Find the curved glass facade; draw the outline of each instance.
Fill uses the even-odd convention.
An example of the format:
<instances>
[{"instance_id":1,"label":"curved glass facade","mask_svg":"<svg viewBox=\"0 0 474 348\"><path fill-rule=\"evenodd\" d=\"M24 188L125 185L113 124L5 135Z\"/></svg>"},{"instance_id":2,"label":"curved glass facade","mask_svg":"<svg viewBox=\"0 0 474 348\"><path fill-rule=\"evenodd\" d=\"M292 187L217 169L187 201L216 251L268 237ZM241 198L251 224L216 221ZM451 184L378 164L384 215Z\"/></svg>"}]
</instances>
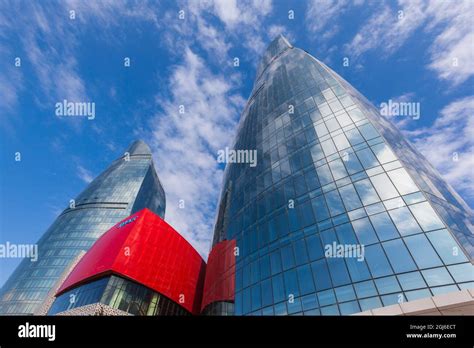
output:
<instances>
[{"instance_id":1,"label":"curved glass facade","mask_svg":"<svg viewBox=\"0 0 474 348\"><path fill-rule=\"evenodd\" d=\"M70 290L58 296L49 310L48 315L53 315L90 304L101 303L113 308L135 315L146 315L150 316L167 315L191 315L191 313L176 303L164 296L142 285L126 279L112 275L112 276L102 278Z\"/></svg>"},{"instance_id":2,"label":"curved glass facade","mask_svg":"<svg viewBox=\"0 0 474 348\"><path fill-rule=\"evenodd\" d=\"M304 51L291 46L282 36L271 43L259 67L254 88L242 115L234 145L235 150L256 150L258 161L255 167L242 163L227 164L213 241L214 245L226 240L236 240L235 289L234 306L212 305L213 312L223 307L221 314L252 315L346 315L375 308L458 290L474 286L473 255L473 212L421 155L403 137L396 127L386 119L356 90L328 67Z\"/></svg>"},{"instance_id":3,"label":"curved glass facade","mask_svg":"<svg viewBox=\"0 0 474 348\"><path fill-rule=\"evenodd\" d=\"M90 183L88 187L75 199L75 205L64 210L38 242L38 261L32 262L28 259L23 260L2 288L0 292L0 314L32 314L37 310L70 262L83 250L87 251L100 236L119 221L145 207L164 217L165 209L165 194L155 171L151 153L149 148L143 141L135 141L124 155L113 162L111 166Z\"/></svg>"}]
</instances>

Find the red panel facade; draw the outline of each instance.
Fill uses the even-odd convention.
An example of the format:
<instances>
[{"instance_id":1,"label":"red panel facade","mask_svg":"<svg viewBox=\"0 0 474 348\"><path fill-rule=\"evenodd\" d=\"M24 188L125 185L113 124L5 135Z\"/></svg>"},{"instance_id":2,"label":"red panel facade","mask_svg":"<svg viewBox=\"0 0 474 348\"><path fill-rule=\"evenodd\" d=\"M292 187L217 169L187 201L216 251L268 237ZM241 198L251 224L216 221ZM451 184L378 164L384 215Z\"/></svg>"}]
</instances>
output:
<instances>
[{"instance_id":1,"label":"red panel facade","mask_svg":"<svg viewBox=\"0 0 474 348\"><path fill-rule=\"evenodd\" d=\"M207 266L201 311L208 305L217 301L223 301L234 302L235 281L235 248L236 244L235 240L226 240L215 245L212 249L209 255Z\"/></svg>"},{"instance_id":2,"label":"red panel facade","mask_svg":"<svg viewBox=\"0 0 474 348\"><path fill-rule=\"evenodd\" d=\"M109 273L120 275L143 285L165 296L179 304L193 314L199 314L203 289L206 266L205 262L193 247L175 230L157 215L147 209L143 209L114 226L99 239L79 262L62 285L58 291L57 296L71 288Z\"/></svg>"}]
</instances>

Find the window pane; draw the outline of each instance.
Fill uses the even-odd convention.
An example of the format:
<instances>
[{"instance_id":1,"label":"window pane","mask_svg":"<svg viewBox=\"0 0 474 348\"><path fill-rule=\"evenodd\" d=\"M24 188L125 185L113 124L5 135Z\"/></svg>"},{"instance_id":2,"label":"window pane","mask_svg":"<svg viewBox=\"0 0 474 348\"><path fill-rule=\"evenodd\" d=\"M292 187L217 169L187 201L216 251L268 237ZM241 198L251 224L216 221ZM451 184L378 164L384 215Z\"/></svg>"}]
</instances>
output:
<instances>
[{"instance_id":1,"label":"window pane","mask_svg":"<svg viewBox=\"0 0 474 348\"><path fill-rule=\"evenodd\" d=\"M370 178L370 179L377 192L382 200L384 200L392 198L399 196L397 191L385 173L384 173L371 177Z\"/></svg>"},{"instance_id":2,"label":"window pane","mask_svg":"<svg viewBox=\"0 0 474 348\"><path fill-rule=\"evenodd\" d=\"M416 221L413 217L408 208L405 207L389 211L389 213L395 224L400 234L404 236L418 233L422 231Z\"/></svg>"},{"instance_id":3,"label":"window pane","mask_svg":"<svg viewBox=\"0 0 474 348\"><path fill-rule=\"evenodd\" d=\"M263 279L267 278L271 275L270 272L270 260L268 254L260 259L260 267L261 279Z\"/></svg>"},{"instance_id":4,"label":"window pane","mask_svg":"<svg viewBox=\"0 0 474 348\"><path fill-rule=\"evenodd\" d=\"M441 261L423 233L416 235L404 238L404 240L416 263L420 269L434 267L443 265Z\"/></svg>"},{"instance_id":5,"label":"window pane","mask_svg":"<svg viewBox=\"0 0 474 348\"><path fill-rule=\"evenodd\" d=\"M395 273L399 273L411 271L416 269L416 266L403 242L400 238L395 240L382 243L384 249L395 272Z\"/></svg>"},{"instance_id":6,"label":"window pane","mask_svg":"<svg viewBox=\"0 0 474 348\"><path fill-rule=\"evenodd\" d=\"M376 245L369 246L365 248L365 256L369 267L373 276L375 277L379 277L392 274L393 273L391 268L380 245L376 244Z\"/></svg>"},{"instance_id":7,"label":"window pane","mask_svg":"<svg viewBox=\"0 0 474 348\"><path fill-rule=\"evenodd\" d=\"M323 196L320 196L313 199L312 200L313 211L315 215L317 223L318 222L319 222L329 218L329 212L326 205L325 200Z\"/></svg>"},{"instance_id":8,"label":"window pane","mask_svg":"<svg viewBox=\"0 0 474 348\"><path fill-rule=\"evenodd\" d=\"M339 159L329 162L329 166L333 175L334 179L334 180L338 180L347 176L348 176L348 174L341 160Z\"/></svg>"},{"instance_id":9,"label":"window pane","mask_svg":"<svg viewBox=\"0 0 474 348\"><path fill-rule=\"evenodd\" d=\"M321 146L318 144L316 144L312 146L310 150L313 161L316 162L321 159L324 158L324 154L323 154Z\"/></svg>"},{"instance_id":10,"label":"window pane","mask_svg":"<svg viewBox=\"0 0 474 348\"><path fill-rule=\"evenodd\" d=\"M291 245L287 245L281 249L281 253L282 259L283 270L286 270L291 268L294 267L295 263L293 252L293 249Z\"/></svg>"},{"instance_id":11,"label":"window pane","mask_svg":"<svg viewBox=\"0 0 474 348\"><path fill-rule=\"evenodd\" d=\"M319 236L318 235L314 235L307 238L306 239L309 255L311 261L319 259L323 257L324 253Z\"/></svg>"},{"instance_id":12,"label":"window pane","mask_svg":"<svg viewBox=\"0 0 474 348\"><path fill-rule=\"evenodd\" d=\"M329 183L334 181L330 171L328 165L324 165L322 166L316 168L316 169L318 176L320 180L321 185L325 185Z\"/></svg>"},{"instance_id":13,"label":"window pane","mask_svg":"<svg viewBox=\"0 0 474 348\"><path fill-rule=\"evenodd\" d=\"M304 311L313 309L319 307L319 303L318 303L316 294L310 294L312 295L308 295L301 298L301 303Z\"/></svg>"},{"instance_id":14,"label":"window pane","mask_svg":"<svg viewBox=\"0 0 474 348\"><path fill-rule=\"evenodd\" d=\"M268 279L261 282L262 296L262 306L267 306L273 304L273 296L271 280L269 279Z\"/></svg>"},{"instance_id":15,"label":"window pane","mask_svg":"<svg viewBox=\"0 0 474 348\"><path fill-rule=\"evenodd\" d=\"M395 227L386 212L370 216L370 219L380 240L382 241L391 239L399 237L399 235Z\"/></svg>"},{"instance_id":16,"label":"window pane","mask_svg":"<svg viewBox=\"0 0 474 348\"><path fill-rule=\"evenodd\" d=\"M466 263L464 264L449 266L448 265L448 269L451 274L457 283L458 282L463 282L474 281L474 267L471 263Z\"/></svg>"},{"instance_id":17,"label":"window pane","mask_svg":"<svg viewBox=\"0 0 474 348\"><path fill-rule=\"evenodd\" d=\"M382 143L375 145L371 147L377 158L381 164L384 164L393 161L397 159L393 153L386 144Z\"/></svg>"},{"instance_id":18,"label":"window pane","mask_svg":"<svg viewBox=\"0 0 474 348\"><path fill-rule=\"evenodd\" d=\"M358 298L361 298L373 296L377 295L377 292L375 288L374 282L371 280L368 281L354 284L354 287Z\"/></svg>"},{"instance_id":19,"label":"window pane","mask_svg":"<svg viewBox=\"0 0 474 348\"><path fill-rule=\"evenodd\" d=\"M382 307L382 304L379 297L371 297L373 298L364 299L359 301L361 308L362 311L366 311L372 309Z\"/></svg>"},{"instance_id":20,"label":"window pane","mask_svg":"<svg viewBox=\"0 0 474 348\"><path fill-rule=\"evenodd\" d=\"M353 302L348 302L339 304L340 312L341 310L341 315L349 315L360 312L360 308L358 302L356 301L351 301Z\"/></svg>"},{"instance_id":21,"label":"window pane","mask_svg":"<svg viewBox=\"0 0 474 348\"><path fill-rule=\"evenodd\" d=\"M345 133L343 133L333 137L334 142L339 152L340 151L349 147L351 146L348 141L344 134Z\"/></svg>"},{"instance_id":22,"label":"window pane","mask_svg":"<svg viewBox=\"0 0 474 348\"><path fill-rule=\"evenodd\" d=\"M273 295L274 299L274 303L281 301L283 301L285 298L283 280L282 274L278 274L278 275L272 278Z\"/></svg>"},{"instance_id":23,"label":"window pane","mask_svg":"<svg viewBox=\"0 0 474 348\"><path fill-rule=\"evenodd\" d=\"M345 223L347 224L340 225L336 227L335 227L339 242L342 244L350 244L355 245L353 244L358 244L358 242L353 231L352 226L350 223Z\"/></svg>"},{"instance_id":24,"label":"window pane","mask_svg":"<svg viewBox=\"0 0 474 348\"><path fill-rule=\"evenodd\" d=\"M332 281L334 286L338 286L343 285L350 283L350 279L345 265L344 258L332 257L334 258L328 258L327 260Z\"/></svg>"},{"instance_id":25,"label":"window pane","mask_svg":"<svg viewBox=\"0 0 474 348\"><path fill-rule=\"evenodd\" d=\"M281 272L281 262L280 253L279 251L275 251L270 255L271 267L272 275L274 275L280 272Z\"/></svg>"},{"instance_id":26,"label":"window pane","mask_svg":"<svg viewBox=\"0 0 474 348\"><path fill-rule=\"evenodd\" d=\"M261 295L260 284L257 284L252 287L251 291L252 301L251 299L252 307L252 311L261 307Z\"/></svg>"},{"instance_id":27,"label":"window pane","mask_svg":"<svg viewBox=\"0 0 474 348\"><path fill-rule=\"evenodd\" d=\"M329 133L327 128L324 122L321 122L321 123L314 126L314 127L319 138L320 138Z\"/></svg>"},{"instance_id":28,"label":"window pane","mask_svg":"<svg viewBox=\"0 0 474 348\"><path fill-rule=\"evenodd\" d=\"M375 234L375 232L368 218L364 218L352 222L353 227L356 234L358 238L360 243L366 245L378 242L378 240Z\"/></svg>"},{"instance_id":29,"label":"window pane","mask_svg":"<svg viewBox=\"0 0 474 348\"><path fill-rule=\"evenodd\" d=\"M338 302L343 302L353 300L356 298L355 292L354 291L352 285L348 285L346 286L345 286L334 289L335 291Z\"/></svg>"},{"instance_id":30,"label":"window pane","mask_svg":"<svg viewBox=\"0 0 474 348\"><path fill-rule=\"evenodd\" d=\"M415 192L419 190L416 185L408 174L404 168L401 168L396 170L388 172L388 174L390 178L395 185L401 195L403 195Z\"/></svg>"},{"instance_id":31,"label":"window pane","mask_svg":"<svg viewBox=\"0 0 474 348\"><path fill-rule=\"evenodd\" d=\"M381 201L380 200L371 183L369 179L363 179L365 180L358 181L354 183L354 185L364 205L367 205L375 203L379 201Z\"/></svg>"},{"instance_id":32,"label":"window pane","mask_svg":"<svg viewBox=\"0 0 474 348\"><path fill-rule=\"evenodd\" d=\"M331 281L325 259L321 259L310 264L312 269L314 278L316 290L322 290L327 289L332 287Z\"/></svg>"},{"instance_id":33,"label":"window pane","mask_svg":"<svg viewBox=\"0 0 474 348\"><path fill-rule=\"evenodd\" d=\"M296 271L293 269L285 272L284 271L285 292L286 298L287 300L291 294L295 297L299 296L299 290Z\"/></svg>"},{"instance_id":34,"label":"window pane","mask_svg":"<svg viewBox=\"0 0 474 348\"><path fill-rule=\"evenodd\" d=\"M310 225L314 224L315 221L312 208L311 202L309 200L297 206L299 221L299 226L302 228L306 227Z\"/></svg>"},{"instance_id":35,"label":"window pane","mask_svg":"<svg viewBox=\"0 0 474 348\"><path fill-rule=\"evenodd\" d=\"M355 129L347 130L345 133L351 145L353 145L353 146L358 144L364 142L364 138L362 137L356 127Z\"/></svg>"},{"instance_id":36,"label":"window pane","mask_svg":"<svg viewBox=\"0 0 474 348\"><path fill-rule=\"evenodd\" d=\"M324 153L326 157L332 154L337 152L336 148L332 140L333 139L328 139L328 140L321 142L321 145Z\"/></svg>"},{"instance_id":37,"label":"window pane","mask_svg":"<svg viewBox=\"0 0 474 348\"><path fill-rule=\"evenodd\" d=\"M303 266L299 267L297 270L299 285L300 290L302 295L308 294L309 293L314 292L314 283L311 270L308 264Z\"/></svg>"},{"instance_id":38,"label":"window pane","mask_svg":"<svg viewBox=\"0 0 474 348\"><path fill-rule=\"evenodd\" d=\"M331 132L332 132L340 128L340 127L336 119L334 118L330 118L325 120L327 127L330 133Z\"/></svg>"},{"instance_id":39,"label":"window pane","mask_svg":"<svg viewBox=\"0 0 474 348\"><path fill-rule=\"evenodd\" d=\"M339 188L339 192L342 198L342 200L345 206L347 211L353 210L358 208L362 206L362 204L357 194L353 185L348 185L341 188Z\"/></svg>"},{"instance_id":40,"label":"window pane","mask_svg":"<svg viewBox=\"0 0 474 348\"><path fill-rule=\"evenodd\" d=\"M420 272L410 272L412 273L408 273L397 275L403 290L409 290L418 289L426 287L426 284L421 275Z\"/></svg>"},{"instance_id":41,"label":"window pane","mask_svg":"<svg viewBox=\"0 0 474 348\"><path fill-rule=\"evenodd\" d=\"M330 215L333 216L343 213L345 209L342 202L340 198L337 189L325 194L327 204L330 212Z\"/></svg>"},{"instance_id":42,"label":"window pane","mask_svg":"<svg viewBox=\"0 0 474 348\"><path fill-rule=\"evenodd\" d=\"M342 127L344 127L348 125L352 124L352 120L350 118L347 113L344 113L336 117L339 123Z\"/></svg>"},{"instance_id":43,"label":"window pane","mask_svg":"<svg viewBox=\"0 0 474 348\"><path fill-rule=\"evenodd\" d=\"M363 169L357 157L353 151L351 151L345 150L343 154L343 161L350 175L362 171Z\"/></svg>"},{"instance_id":44,"label":"window pane","mask_svg":"<svg viewBox=\"0 0 474 348\"><path fill-rule=\"evenodd\" d=\"M427 298L432 296L430 291L427 289L420 289L422 290L417 290L413 291L405 292L406 298L407 296L408 301L413 301L418 299Z\"/></svg>"},{"instance_id":45,"label":"window pane","mask_svg":"<svg viewBox=\"0 0 474 348\"><path fill-rule=\"evenodd\" d=\"M334 293L335 292L331 289L329 290L323 291L318 293L317 296L318 296L318 300L321 306L324 306L336 303L336 299Z\"/></svg>"},{"instance_id":46,"label":"window pane","mask_svg":"<svg viewBox=\"0 0 474 348\"><path fill-rule=\"evenodd\" d=\"M352 281L355 282L366 280L370 278L371 278L370 274L365 261L361 261L356 258L346 258L346 264L348 268Z\"/></svg>"},{"instance_id":47,"label":"window pane","mask_svg":"<svg viewBox=\"0 0 474 348\"><path fill-rule=\"evenodd\" d=\"M464 253L449 232L445 229L428 233L427 232L427 236L431 242L445 264L461 263L462 262L468 261Z\"/></svg>"},{"instance_id":48,"label":"window pane","mask_svg":"<svg viewBox=\"0 0 474 348\"><path fill-rule=\"evenodd\" d=\"M347 112L349 113L349 114L353 121L356 122L365 119L365 117L363 113L362 113L360 109L356 108Z\"/></svg>"},{"instance_id":49,"label":"window pane","mask_svg":"<svg viewBox=\"0 0 474 348\"><path fill-rule=\"evenodd\" d=\"M376 158L370 149L371 148L365 148L365 149L357 151L356 152L357 155L364 168L367 169L374 167L379 165L379 164Z\"/></svg>"},{"instance_id":50,"label":"window pane","mask_svg":"<svg viewBox=\"0 0 474 348\"><path fill-rule=\"evenodd\" d=\"M438 229L445 227L441 220L438 217L433 209L428 202L421 203L409 206L409 208L424 231L428 231Z\"/></svg>"},{"instance_id":51,"label":"window pane","mask_svg":"<svg viewBox=\"0 0 474 348\"><path fill-rule=\"evenodd\" d=\"M370 140L371 139L379 136L379 135L375 128L369 123L367 123L363 125L358 127L360 131L366 140Z\"/></svg>"},{"instance_id":52,"label":"window pane","mask_svg":"<svg viewBox=\"0 0 474 348\"><path fill-rule=\"evenodd\" d=\"M308 256L304 239L300 239L293 244L296 261L296 265L299 265L304 264L308 262Z\"/></svg>"},{"instance_id":53,"label":"window pane","mask_svg":"<svg viewBox=\"0 0 474 348\"><path fill-rule=\"evenodd\" d=\"M427 270L422 271L423 276L430 287L435 286L451 284L454 282L445 267L441 267L439 268Z\"/></svg>"},{"instance_id":54,"label":"window pane","mask_svg":"<svg viewBox=\"0 0 474 348\"><path fill-rule=\"evenodd\" d=\"M397 292L401 291L401 289L394 275L390 277L383 278L377 279L375 280L376 286L378 290L379 294L385 294Z\"/></svg>"}]
</instances>

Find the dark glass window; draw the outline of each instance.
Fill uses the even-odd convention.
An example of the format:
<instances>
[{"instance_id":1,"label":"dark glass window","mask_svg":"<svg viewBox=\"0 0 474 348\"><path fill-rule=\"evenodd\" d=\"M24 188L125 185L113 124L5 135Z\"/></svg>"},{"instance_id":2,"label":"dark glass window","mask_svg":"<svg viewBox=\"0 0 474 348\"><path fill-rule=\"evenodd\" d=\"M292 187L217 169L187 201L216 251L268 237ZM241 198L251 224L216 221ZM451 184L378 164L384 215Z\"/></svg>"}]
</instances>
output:
<instances>
[{"instance_id":1,"label":"dark glass window","mask_svg":"<svg viewBox=\"0 0 474 348\"><path fill-rule=\"evenodd\" d=\"M295 266L295 262L292 245L288 245L280 249L282 250L281 251L282 261L283 270L287 270Z\"/></svg>"},{"instance_id":2,"label":"dark glass window","mask_svg":"<svg viewBox=\"0 0 474 348\"><path fill-rule=\"evenodd\" d=\"M324 252L320 239L318 235L313 235L307 238L306 239L306 244L307 242L309 256L311 261L313 261L321 258L324 257Z\"/></svg>"},{"instance_id":3,"label":"dark glass window","mask_svg":"<svg viewBox=\"0 0 474 348\"><path fill-rule=\"evenodd\" d=\"M317 290L323 290L332 287L331 280L330 276L329 275L327 264L325 259L322 259L311 263L311 265L315 282L315 286Z\"/></svg>"},{"instance_id":4,"label":"dark glass window","mask_svg":"<svg viewBox=\"0 0 474 348\"><path fill-rule=\"evenodd\" d=\"M299 287L302 295L308 294L309 293L314 292L314 283L312 275L312 272L309 266L310 265L304 265L297 268L298 279L299 283Z\"/></svg>"},{"instance_id":5,"label":"dark glass window","mask_svg":"<svg viewBox=\"0 0 474 348\"><path fill-rule=\"evenodd\" d=\"M284 301L285 297L285 293L282 274L275 275L277 276L272 277L272 282L273 292L274 302Z\"/></svg>"},{"instance_id":6,"label":"dark glass window","mask_svg":"<svg viewBox=\"0 0 474 348\"><path fill-rule=\"evenodd\" d=\"M304 239L301 239L293 243L296 262L296 265L300 265L304 264L308 262L308 255Z\"/></svg>"},{"instance_id":7,"label":"dark glass window","mask_svg":"<svg viewBox=\"0 0 474 348\"><path fill-rule=\"evenodd\" d=\"M281 260L280 253L278 250L270 254L271 267L271 271L272 275L274 275L280 272L281 272L282 267L281 264Z\"/></svg>"},{"instance_id":8,"label":"dark glass window","mask_svg":"<svg viewBox=\"0 0 474 348\"><path fill-rule=\"evenodd\" d=\"M286 294L286 299L291 299L291 297L296 297L300 295L298 284L297 275L295 269L292 269L285 272L284 273L284 278Z\"/></svg>"}]
</instances>

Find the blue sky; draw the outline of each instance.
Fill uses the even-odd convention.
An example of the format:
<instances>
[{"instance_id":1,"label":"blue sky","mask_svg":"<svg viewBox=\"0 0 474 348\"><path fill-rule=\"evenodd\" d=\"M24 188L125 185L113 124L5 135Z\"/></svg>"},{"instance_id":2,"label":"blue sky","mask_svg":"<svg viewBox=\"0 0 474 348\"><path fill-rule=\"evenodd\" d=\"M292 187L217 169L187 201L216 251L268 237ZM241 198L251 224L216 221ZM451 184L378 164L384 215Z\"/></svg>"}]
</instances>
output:
<instances>
[{"instance_id":1,"label":"blue sky","mask_svg":"<svg viewBox=\"0 0 474 348\"><path fill-rule=\"evenodd\" d=\"M259 57L272 39L282 32L293 45L304 49L334 69L376 105L389 100L417 102L421 105L421 119L399 118L393 119L416 146L436 167L470 205L474 207L473 171L474 107L474 50L473 1L420 1L345 1L241 1L60 1L1 1L0 6L0 243L35 243L74 196L139 137L152 147L156 167L167 194L166 219L204 255L209 250L223 167L216 162L217 151L231 145L239 117L251 90ZM55 104L63 99L96 103L96 119L55 116ZM0 259L0 285L5 281L18 263L17 259ZM124 67L125 57L130 57L131 67ZM234 57L239 57L240 67L233 67ZM185 200L185 209L178 209L179 200ZM21 152L21 162L14 161L16 152ZM180 104L185 106L185 114L178 114ZM16 57L21 58L21 66L15 67ZM343 59L348 57L349 65L343 66ZM293 11L294 19L289 19L289 11Z\"/></svg>"}]
</instances>

